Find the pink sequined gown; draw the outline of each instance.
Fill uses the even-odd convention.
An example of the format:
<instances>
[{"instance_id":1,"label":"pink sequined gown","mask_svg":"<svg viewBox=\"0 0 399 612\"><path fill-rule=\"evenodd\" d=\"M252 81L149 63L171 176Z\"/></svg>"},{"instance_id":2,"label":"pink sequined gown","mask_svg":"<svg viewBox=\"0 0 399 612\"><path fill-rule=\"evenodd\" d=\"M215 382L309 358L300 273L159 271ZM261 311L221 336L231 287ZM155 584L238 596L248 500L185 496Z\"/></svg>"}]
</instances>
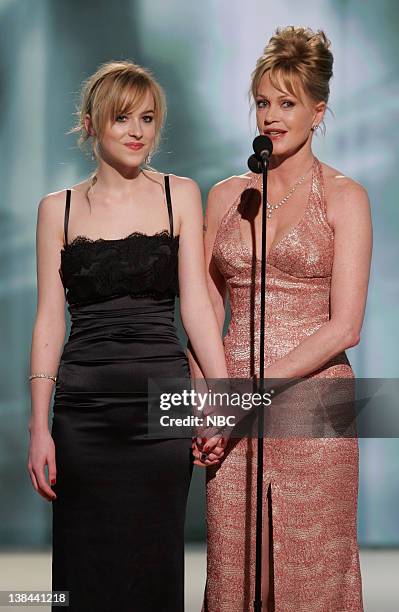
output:
<instances>
[{"instance_id":1,"label":"pink sequined gown","mask_svg":"<svg viewBox=\"0 0 399 612\"><path fill-rule=\"evenodd\" d=\"M267 437L264 441L264 501L270 484L271 489L272 539L270 546L273 555L271 577L274 604L268 608L277 612L363 612L362 593L357 540L358 445L357 438L273 439ZM333 231L327 222L322 167L316 158L313 168L312 182L308 202L301 220L270 249L267 268L265 366L287 354L329 319L329 300L334 242ZM203 612L248 612L253 609L255 568L256 471L257 439L248 437L230 441L222 464L207 469L207 521L208 537L207 576ZM214 244L213 257L227 284L231 307L231 321L224 343L230 377L251 377L259 366L260 261L256 263L255 275L252 253L242 239L240 231L239 197L223 217ZM343 352L317 371L314 376L349 378L354 376L346 356ZM255 185L255 174L246 189ZM252 324L250 314L255 308L255 319Z\"/></svg>"}]
</instances>

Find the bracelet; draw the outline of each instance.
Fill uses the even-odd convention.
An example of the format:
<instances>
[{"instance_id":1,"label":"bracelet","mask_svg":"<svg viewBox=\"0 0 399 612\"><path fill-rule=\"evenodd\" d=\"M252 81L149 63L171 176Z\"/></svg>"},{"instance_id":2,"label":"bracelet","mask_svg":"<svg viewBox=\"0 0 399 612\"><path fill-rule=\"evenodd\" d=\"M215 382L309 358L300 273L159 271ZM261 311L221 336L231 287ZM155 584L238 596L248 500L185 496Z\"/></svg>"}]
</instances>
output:
<instances>
[{"instance_id":1,"label":"bracelet","mask_svg":"<svg viewBox=\"0 0 399 612\"><path fill-rule=\"evenodd\" d=\"M37 374L33 374L29 376L29 380L31 380L35 378L44 378L53 380L55 383L58 377L47 374L43 373L39 373Z\"/></svg>"}]
</instances>

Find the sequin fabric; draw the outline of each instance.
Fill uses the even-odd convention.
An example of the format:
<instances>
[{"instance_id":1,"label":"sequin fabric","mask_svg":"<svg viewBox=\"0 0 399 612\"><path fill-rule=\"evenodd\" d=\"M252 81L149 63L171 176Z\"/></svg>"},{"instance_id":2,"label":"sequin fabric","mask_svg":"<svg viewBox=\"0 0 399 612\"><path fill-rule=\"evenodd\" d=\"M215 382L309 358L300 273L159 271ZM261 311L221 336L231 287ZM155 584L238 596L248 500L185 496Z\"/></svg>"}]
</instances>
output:
<instances>
[{"instance_id":1,"label":"sequin fabric","mask_svg":"<svg viewBox=\"0 0 399 612\"><path fill-rule=\"evenodd\" d=\"M358 444L357 438L273 439L267 437L264 441L264 505L267 513L267 493L270 484L272 530L271 534L270 591L274 594L265 610L273 612L363 612L362 591L357 540ZM327 220L322 165L315 158L308 201L300 221L270 248L266 270L266 313L265 366L286 355L329 319L329 300L334 247L334 233ZM246 437L229 441L223 463L207 468L207 528L208 532L207 581L202 612L248 612L253 609L255 574L256 477L257 438ZM244 194L240 194L221 221L214 244L213 257L227 284L231 307L231 321L224 342L230 377L250 377L259 370L260 262L253 257L240 232L240 205ZM353 378L354 374L345 353L341 353L311 375L321 377ZM252 190L258 177L254 174L244 191Z\"/></svg>"}]
</instances>

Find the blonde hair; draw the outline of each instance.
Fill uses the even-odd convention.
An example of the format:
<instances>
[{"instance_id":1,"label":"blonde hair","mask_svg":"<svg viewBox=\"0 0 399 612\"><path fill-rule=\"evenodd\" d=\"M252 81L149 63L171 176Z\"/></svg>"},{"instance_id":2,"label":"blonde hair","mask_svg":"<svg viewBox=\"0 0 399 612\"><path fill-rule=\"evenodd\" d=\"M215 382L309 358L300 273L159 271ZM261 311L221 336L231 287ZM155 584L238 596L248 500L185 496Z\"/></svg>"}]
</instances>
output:
<instances>
[{"instance_id":1,"label":"blonde hair","mask_svg":"<svg viewBox=\"0 0 399 612\"><path fill-rule=\"evenodd\" d=\"M310 28L297 26L289 26L282 28L277 28L274 35L270 39L263 52L257 61L256 66L251 75L251 84L249 94L250 100L254 101L257 95L260 81L264 74L268 72L272 85L278 89L283 89L301 99L301 89L315 102L323 101L327 104L330 92L329 82L333 74L333 56L330 50L330 42L322 30L314 31Z\"/></svg>"},{"instance_id":2,"label":"blonde hair","mask_svg":"<svg viewBox=\"0 0 399 612\"><path fill-rule=\"evenodd\" d=\"M154 101L154 114L155 130L154 151L159 145L162 128L164 124L166 113L166 103L164 91L150 71L128 60L112 61L101 64L96 72L83 82L80 94L80 102L76 109L77 123L68 133L78 133L79 137L77 141L79 148L84 149L87 141L92 137L92 152L98 159L98 144L102 137L109 121L114 121L117 116L137 108L142 102L147 92L152 94ZM84 121L86 113L90 115L95 136L91 136L86 130Z\"/></svg>"}]
</instances>

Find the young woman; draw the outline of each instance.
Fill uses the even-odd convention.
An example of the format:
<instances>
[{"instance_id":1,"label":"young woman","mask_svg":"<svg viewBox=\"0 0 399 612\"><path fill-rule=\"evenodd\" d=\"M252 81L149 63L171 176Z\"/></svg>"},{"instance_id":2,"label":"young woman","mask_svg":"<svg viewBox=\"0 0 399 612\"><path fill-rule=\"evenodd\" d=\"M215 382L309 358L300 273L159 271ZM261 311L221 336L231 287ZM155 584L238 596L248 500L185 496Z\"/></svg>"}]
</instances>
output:
<instances>
[{"instance_id":1,"label":"young woman","mask_svg":"<svg viewBox=\"0 0 399 612\"><path fill-rule=\"evenodd\" d=\"M37 233L38 303L31 355L32 414L29 428L31 436L28 469L35 490L53 504L53 591L69 591L70 610L103 612L182 611L184 606L183 532L186 504L192 469L191 439L153 439L147 436L147 378L189 378L189 365L174 324L175 297L180 291L180 307L183 324L207 377L227 377L224 354L218 326L207 290L203 256L201 195L193 180L150 170L146 163L159 142L165 111L164 92L148 71L127 61L105 63L84 84L76 131L80 132L80 143L90 139L97 166L93 176L67 189L47 195L39 203ZM65 345L65 297L72 320L71 332ZM50 433L47 414L55 381L54 416Z\"/></svg>"},{"instance_id":2,"label":"young woman","mask_svg":"<svg viewBox=\"0 0 399 612\"><path fill-rule=\"evenodd\" d=\"M251 85L259 133L267 135L274 142L268 178L268 205L267 236L265 378L301 378L354 379L345 350L358 344L365 308L372 244L372 235L368 195L361 185L316 158L312 150L312 139L323 120L328 101L333 59L325 33L295 26L277 30L257 62ZM262 558L262 609L266 611L322 611L359 612L363 609L356 526L358 475L358 443L356 438L272 439L264 439L264 520ZM261 177L250 172L224 180L212 188L207 202L205 243L208 284L221 331L225 317L225 298L228 290L231 306L231 321L224 343L230 377L253 377L259 373L259 341L261 221ZM207 612L243 612L251 609L254 596L257 438L244 437L228 441L222 463L207 469L208 575L203 610ZM195 446L196 464L207 465L199 453L205 449L199 442ZM210 440L205 450L221 447L217 439ZM193 375L201 376L199 365L192 360Z\"/></svg>"}]
</instances>

